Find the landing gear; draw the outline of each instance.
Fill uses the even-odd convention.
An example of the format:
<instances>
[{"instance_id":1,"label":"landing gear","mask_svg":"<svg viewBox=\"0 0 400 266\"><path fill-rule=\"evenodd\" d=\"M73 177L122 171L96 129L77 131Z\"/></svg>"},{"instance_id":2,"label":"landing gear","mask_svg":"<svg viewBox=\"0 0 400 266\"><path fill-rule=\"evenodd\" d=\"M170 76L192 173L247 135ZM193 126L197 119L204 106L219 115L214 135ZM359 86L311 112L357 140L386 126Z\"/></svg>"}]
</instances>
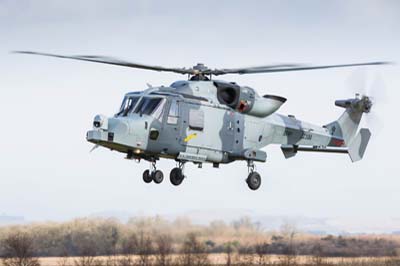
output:
<instances>
[{"instance_id":1,"label":"landing gear","mask_svg":"<svg viewBox=\"0 0 400 266\"><path fill-rule=\"evenodd\" d=\"M261 183L261 177L259 173L255 172L251 172L246 180L247 183L249 188L252 190L256 190L260 187Z\"/></svg>"},{"instance_id":2,"label":"landing gear","mask_svg":"<svg viewBox=\"0 0 400 266\"><path fill-rule=\"evenodd\" d=\"M143 179L145 183L151 183L153 180L156 184L160 184L163 181L164 177L162 171L158 170L156 170L156 162L154 161L151 162L150 170L148 169L143 172Z\"/></svg>"},{"instance_id":3,"label":"landing gear","mask_svg":"<svg viewBox=\"0 0 400 266\"><path fill-rule=\"evenodd\" d=\"M181 169L176 167L177 168L173 168L170 173L170 181L173 185L177 186L181 184L184 178L184 176Z\"/></svg>"},{"instance_id":4,"label":"landing gear","mask_svg":"<svg viewBox=\"0 0 400 266\"><path fill-rule=\"evenodd\" d=\"M144 171L143 174L143 181L146 183L150 183L152 180L152 175L151 175L149 170L148 169Z\"/></svg>"},{"instance_id":5,"label":"landing gear","mask_svg":"<svg viewBox=\"0 0 400 266\"><path fill-rule=\"evenodd\" d=\"M254 167L254 162L250 161L248 161L248 164L249 174L246 180L246 182L248 186L251 190L257 190L261 185L261 177L259 173L255 171L254 172L255 165Z\"/></svg>"},{"instance_id":6,"label":"landing gear","mask_svg":"<svg viewBox=\"0 0 400 266\"><path fill-rule=\"evenodd\" d=\"M185 177L183 173L184 163L185 162L179 162L179 166L172 169L170 173L170 181L173 185L177 186L180 185Z\"/></svg>"},{"instance_id":7,"label":"landing gear","mask_svg":"<svg viewBox=\"0 0 400 266\"><path fill-rule=\"evenodd\" d=\"M164 177L163 172L159 170L157 170L152 173L152 177L153 181L157 184L159 184L163 181Z\"/></svg>"}]
</instances>

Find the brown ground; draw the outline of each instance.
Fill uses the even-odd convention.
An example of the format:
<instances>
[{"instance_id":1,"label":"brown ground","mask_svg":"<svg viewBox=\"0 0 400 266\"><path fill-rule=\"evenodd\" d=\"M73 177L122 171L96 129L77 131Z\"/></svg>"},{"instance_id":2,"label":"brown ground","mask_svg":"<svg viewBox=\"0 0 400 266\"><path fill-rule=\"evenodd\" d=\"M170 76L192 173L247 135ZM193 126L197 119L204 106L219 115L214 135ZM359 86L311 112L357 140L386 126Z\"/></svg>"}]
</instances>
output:
<instances>
[{"instance_id":1,"label":"brown ground","mask_svg":"<svg viewBox=\"0 0 400 266\"><path fill-rule=\"evenodd\" d=\"M351 264L359 265L369 265L369 262L374 262L374 266L377 263L382 263L382 265L386 265L386 261L394 259L382 257L378 258L368 257L346 258L339 258L329 257L323 259L324 264L333 265L353 265ZM66 258L56 257L47 257L45 258L40 258L41 266L74 266L74 262L78 257L70 257ZM226 254L210 254L208 258L209 258L211 265L226 265ZM313 258L309 256L297 256L296 259L297 265L313 265ZM277 255L269 255L265 257L268 264L277 264L282 261L282 257ZM106 265L106 261L111 257L95 257L102 261L104 266ZM258 263L258 257L254 254L254 264L257 265ZM400 265L400 260L398 260L396 264L389 264L392 265ZM235 260L235 255L232 255L232 260ZM137 259L137 256L132 256L133 259ZM174 259L176 259L177 255L173 255ZM114 258L119 259L118 255Z\"/></svg>"}]
</instances>

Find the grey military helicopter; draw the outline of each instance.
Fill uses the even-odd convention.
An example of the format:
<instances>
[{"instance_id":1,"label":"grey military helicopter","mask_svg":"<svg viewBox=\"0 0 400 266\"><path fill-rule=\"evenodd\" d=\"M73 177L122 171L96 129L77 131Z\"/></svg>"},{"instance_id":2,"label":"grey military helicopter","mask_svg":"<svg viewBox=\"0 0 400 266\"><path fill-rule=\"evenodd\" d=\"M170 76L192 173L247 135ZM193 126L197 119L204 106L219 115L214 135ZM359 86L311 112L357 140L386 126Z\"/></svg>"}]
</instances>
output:
<instances>
[{"instance_id":1,"label":"grey military helicopter","mask_svg":"<svg viewBox=\"0 0 400 266\"><path fill-rule=\"evenodd\" d=\"M228 74L243 74L268 73L388 64L385 62L374 62L350 64L315 66L292 64L281 64L244 68L222 69L211 69L202 64L189 68L173 68L133 63L102 56L66 56L53 54L23 51L17 53L40 55L115 65L134 68L170 72L187 75L189 79L174 82L170 86L150 87L142 91L129 92L124 96L120 109L114 116L96 115L93 122L93 128L87 132L86 138L90 143L126 154L126 158L139 161L142 159L150 162L150 169L143 171L143 180L147 183L161 183L164 178L163 172L155 167L159 158L174 159L178 165L170 171L170 182L177 187L185 178L184 167L187 162L195 163L201 168L204 163L211 163L217 168L222 164L238 161L247 161L248 174L246 181L250 190L257 190L261 184L261 175L255 171L255 162L266 162L267 154L261 149L270 144L280 144L285 158L291 158L301 151L337 153L348 153L353 163L363 158L371 133L368 128L358 129L363 114L370 112L373 104L370 96L357 94L354 98L335 101L335 105L346 109L337 120L322 126L314 125L297 119L293 116L280 115L276 111L287 101L284 97L273 95L259 95L255 89L230 82L212 79L213 77Z\"/></svg>"}]
</instances>

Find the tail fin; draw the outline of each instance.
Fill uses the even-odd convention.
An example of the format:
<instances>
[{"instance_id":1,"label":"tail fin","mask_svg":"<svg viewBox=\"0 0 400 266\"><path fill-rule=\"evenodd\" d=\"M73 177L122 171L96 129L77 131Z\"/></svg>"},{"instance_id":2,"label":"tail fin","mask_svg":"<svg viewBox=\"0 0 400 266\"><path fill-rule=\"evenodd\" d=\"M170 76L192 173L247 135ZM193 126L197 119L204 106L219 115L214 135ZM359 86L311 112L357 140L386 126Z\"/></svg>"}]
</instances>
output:
<instances>
[{"instance_id":1,"label":"tail fin","mask_svg":"<svg viewBox=\"0 0 400 266\"><path fill-rule=\"evenodd\" d=\"M344 100L339 100L335 101L335 105L341 107L346 108L345 112L340 116L338 120L328 124L325 126L329 131L332 136L337 139L342 139L345 145L349 146L356 134L363 114L371 111L372 103L369 97L356 95L356 98Z\"/></svg>"},{"instance_id":2,"label":"tail fin","mask_svg":"<svg viewBox=\"0 0 400 266\"><path fill-rule=\"evenodd\" d=\"M348 153L353 163L354 162L361 160L363 157L370 138L371 134L370 130L366 128L362 128L355 138L352 140L348 147Z\"/></svg>"},{"instance_id":3,"label":"tail fin","mask_svg":"<svg viewBox=\"0 0 400 266\"><path fill-rule=\"evenodd\" d=\"M357 132L363 113L369 113L372 107L372 103L368 96L364 96L356 95L356 98L345 100L336 100L334 105L346 108L345 112L339 117L339 119L325 126L329 131L332 136L332 142L330 146L337 146L338 143L343 147L347 147L347 152L353 162L360 161L363 157L371 135L370 129L365 128L361 128L357 135Z\"/></svg>"}]
</instances>

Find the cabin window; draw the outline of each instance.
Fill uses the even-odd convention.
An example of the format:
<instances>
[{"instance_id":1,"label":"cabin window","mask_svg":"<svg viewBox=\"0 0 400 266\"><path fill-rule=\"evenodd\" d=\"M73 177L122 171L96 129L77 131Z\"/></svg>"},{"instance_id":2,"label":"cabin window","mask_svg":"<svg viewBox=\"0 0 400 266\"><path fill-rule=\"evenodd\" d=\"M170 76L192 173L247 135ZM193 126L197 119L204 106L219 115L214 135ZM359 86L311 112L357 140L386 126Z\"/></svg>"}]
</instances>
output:
<instances>
[{"instance_id":1,"label":"cabin window","mask_svg":"<svg viewBox=\"0 0 400 266\"><path fill-rule=\"evenodd\" d=\"M204 128L204 112L201 110L195 110L191 109L190 111L189 109L189 128L193 130L198 130L202 131Z\"/></svg>"},{"instance_id":2,"label":"cabin window","mask_svg":"<svg viewBox=\"0 0 400 266\"><path fill-rule=\"evenodd\" d=\"M176 101L172 101L171 104L170 109L168 115L167 123L170 124L177 124L178 120L179 113L179 109L178 102Z\"/></svg>"}]
</instances>

